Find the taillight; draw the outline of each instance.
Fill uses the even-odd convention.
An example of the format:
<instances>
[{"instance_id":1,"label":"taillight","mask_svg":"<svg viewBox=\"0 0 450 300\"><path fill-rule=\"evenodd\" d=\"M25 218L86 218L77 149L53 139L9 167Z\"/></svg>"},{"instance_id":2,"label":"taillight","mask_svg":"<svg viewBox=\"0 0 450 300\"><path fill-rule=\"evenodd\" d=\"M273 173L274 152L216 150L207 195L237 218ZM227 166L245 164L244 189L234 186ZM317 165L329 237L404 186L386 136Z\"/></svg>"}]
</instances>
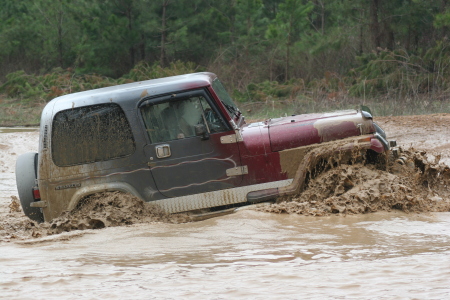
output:
<instances>
[{"instance_id":1,"label":"taillight","mask_svg":"<svg viewBox=\"0 0 450 300\"><path fill-rule=\"evenodd\" d=\"M41 199L39 188L36 185L35 188L34 186L32 190L33 192L33 196L35 200L36 201Z\"/></svg>"}]
</instances>

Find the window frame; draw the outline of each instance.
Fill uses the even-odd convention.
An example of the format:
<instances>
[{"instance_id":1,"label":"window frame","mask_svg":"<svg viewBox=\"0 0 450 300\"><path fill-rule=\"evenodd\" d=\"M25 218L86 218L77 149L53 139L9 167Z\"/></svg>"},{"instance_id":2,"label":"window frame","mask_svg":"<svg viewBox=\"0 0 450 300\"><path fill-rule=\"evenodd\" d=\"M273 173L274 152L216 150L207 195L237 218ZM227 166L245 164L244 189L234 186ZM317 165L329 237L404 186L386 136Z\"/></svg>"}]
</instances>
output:
<instances>
[{"instance_id":1,"label":"window frame","mask_svg":"<svg viewBox=\"0 0 450 300\"><path fill-rule=\"evenodd\" d=\"M144 133L149 144L158 144L165 143L173 141L173 140L164 141L160 142L155 142L151 140L150 136L147 131L147 127L141 109L146 106L151 106L174 101L172 102L180 101L194 97L203 97L205 100L216 114L225 127L225 131L210 133L211 134L218 134L232 130L232 127L225 117L222 114L218 108L216 103L212 99L211 95L207 90L202 88L203 89L198 89L186 91L177 92L169 94L153 96L144 98L137 106L137 111ZM194 138L197 136L185 137L188 138Z\"/></svg>"},{"instance_id":2,"label":"window frame","mask_svg":"<svg viewBox=\"0 0 450 300\"><path fill-rule=\"evenodd\" d=\"M215 78L212 82L211 87L214 91L221 102L230 118L234 120L235 119L239 119L242 114L241 113L238 107L233 100L222 82L217 78ZM230 110L229 106L233 108Z\"/></svg>"},{"instance_id":3,"label":"window frame","mask_svg":"<svg viewBox=\"0 0 450 300\"><path fill-rule=\"evenodd\" d=\"M109 102L83 106L67 109L61 110L56 113L55 114L52 119L51 142L50 140L51 150L51 158L54 164L59 167L66 167L82 165L119 159L133 155L136 151L136 141L132 127L129 119L123 108L117 103ZM61 163L61 161L57 161L56 157L54 153L58 150L63 150L57 148L63 145L55 146L55 135L58 129L55 130L56 123L58 122L57 119L58 115L69 111L80 110L85 109L91 107L96 107L101 108L114 107L123 119L127 126L129 137L128 135L127 140L132 142L125 147L126 149L130 147L131 151L129 151L125 154L99 159L92 159L87 160L79 161L75 163L71 162L66 164ZM73 120L79 120L82 119L78 117ZM71 132L70 135L76 134L77 133ZM118 146L124 146L124 144Z\"/></svg>"}]
</instances>

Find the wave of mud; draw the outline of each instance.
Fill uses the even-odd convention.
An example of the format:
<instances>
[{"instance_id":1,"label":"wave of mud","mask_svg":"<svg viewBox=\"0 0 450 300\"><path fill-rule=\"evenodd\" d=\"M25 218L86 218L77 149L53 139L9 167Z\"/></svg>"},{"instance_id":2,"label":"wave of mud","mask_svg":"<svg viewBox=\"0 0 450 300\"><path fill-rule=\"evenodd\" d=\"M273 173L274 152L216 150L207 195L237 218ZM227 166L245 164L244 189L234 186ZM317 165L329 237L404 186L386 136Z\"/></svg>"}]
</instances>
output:
<instances>
[{"instance_id":1,"label":"wave of mud","mask_svg":"<svg viewBox=\"0 0 450 300\"><path fill-rule=\"evenodd\" d=\"M325 172L309 182L306 188L300 195L281 198L274 204L266 206L259 209L267 212L297 214L320 216L335 214L357 214L396 209L408 212L437 212L450 211L450 169L447 165L439 163L440 157L426 154L428 153L411 149L407 151L402 151L398 159L392 159L385 170L378 169L373 165L360 163L351 165L343 164Z\"/></svg>"},{"instance_id":2,"label":"wave of mud","mask_svg":"<svg viewBox=\"0 0 450 300\"><path fill-rule=\"evenodd\" d=\"M450 211L450 167L439 162L440 158L411 149L401 153L399 158L392 161L386 170L380 170L375 165L359 163L338 165L309 181L306 188L300 195L279 199L277 203L255 208L266 212L298 214L318 216L333 214L356 214L397 209L407 212L429 212ZM88 232L86 229L95 229L144 223L160 222L179 223L193 221L187 214L168 215L157 206L145 203L133 196L119 192L97 193L82 200L75 210L65 213L48 223L39 224L29 219L23 214L17 197L12 196L9 211L0 222L0 242L6 242L58 235L62 240ZM73 235L67 236L67 231Z\"/></svg>"},{"instance_id":3,"label":"wave of mud","mask_svg":"<svg viewBox=\"0 0 450 300\"><path fill-rule=\"evenodd\" d=\"M97 229L108 227L123 226L142 223L153 223L157 222L174 223L181 223L190 221L189 215L179 214L168 215L158 206L146 203L139 199L131 195L118 192L106 192L92 195L82 200L78 206L71 212L66 212L49 223L47 222L39 224L27 218L22 212L20 208L19 200L13 196L9 206L10 211L6 218L8 222L0 222L0 241L22 240L30 238L35 238L48 236L76 230Z\"/></svg>"}]
</instances>

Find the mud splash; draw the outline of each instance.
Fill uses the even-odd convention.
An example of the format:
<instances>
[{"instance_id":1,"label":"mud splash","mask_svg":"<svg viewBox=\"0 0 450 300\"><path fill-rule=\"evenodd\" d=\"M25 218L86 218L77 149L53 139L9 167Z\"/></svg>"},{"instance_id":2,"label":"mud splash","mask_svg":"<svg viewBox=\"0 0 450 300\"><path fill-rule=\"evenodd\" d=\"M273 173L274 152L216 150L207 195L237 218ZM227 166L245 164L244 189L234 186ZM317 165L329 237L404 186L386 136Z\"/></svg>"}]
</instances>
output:
<instances>
[{"instance_id":1,"label":"mud splash","mask_svg":"<svg viewBox=\"0 0 450 300\"><path fill-rule=\"evenodd\" d=\"M0 223L0 241L22 240L30 238L35 238L64 233L77 230L98 229L109 227L122 226L143 223L182 223L190 221L189 215L183 214L178 214L168 215L158 206L145 203L141 200L131 195L118 192L106 192L92 195L82 200L78 206L73 211L64 213L59 217L49 222L39 224L25 217L20 208L19 200L13 196L9 206L10 211L6 218L14 222L6 222L4 221Z\"/></svg>"},{"instance_id":2,"label":"mud splash","mask_svg":"<svg viewBox=\"0 0 450 300\"><path fill-rule=\"evenodd\" d=\"M396 209L408 212L437 212L450 211L450 168L444 164L439 163L440 157L429 155L424 151L409 150L403 151L398 159L392 161L386 170L380 170L373 165L358 163L350 165L343 164L325 172L309 182L304 192L297 196L280 198L276 203L259 209L267 212L297 214L320 216L335 214L360 214L381 211L389 211Z\"/></svg>"},{"instance_id":3,"label":"mud splash","mask_svg":"<svg viewBox=\"0 0 450 300\"><path fill-rule=\"evenodd\" d=\"M372 164L365 164L360 161L349 164L341 164L324 172L308 183L305 190L298 196L281 198L274 204L253 208L264 212L298 214L320 216L335 214L362 214L379 211L401 210L407 212L435 212L450 211L450 169L447 165L440 163L440 156L434 156L423 151L410 149L402 152L397 159L392 160L386 170L381 170ZM144 223L162 222L169 223L181 223L193 221L188 214L168 215L157 206L146 203L130 195L118 192L109 192L96 194L84 199L73 211L65 213L51 222L39 224L28 219L21 210L18 198L12 195L9 211L0 222L0 242L27 240L58 235L63 239L89 232L89 229L95 229Z\"/></svg>"}]
</instances>

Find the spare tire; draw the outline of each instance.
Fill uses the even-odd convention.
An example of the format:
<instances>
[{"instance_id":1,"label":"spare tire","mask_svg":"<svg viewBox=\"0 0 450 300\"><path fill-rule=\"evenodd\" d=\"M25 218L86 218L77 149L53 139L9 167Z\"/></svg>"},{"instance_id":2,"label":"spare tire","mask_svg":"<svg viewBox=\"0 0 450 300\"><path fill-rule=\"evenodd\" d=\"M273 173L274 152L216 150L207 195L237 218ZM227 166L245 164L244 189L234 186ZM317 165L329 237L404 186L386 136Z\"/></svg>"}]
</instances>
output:
<instances>
[{"instance_id":1,"label":"spare tire","mask_svg":"<svg viewBox=\"0 0 450 300\"><path fill-rule=\"evenodd\" d=\"M16 162L16 167L15 171L16 175L16 183L20 201L23 210L26 216L35 221L40 223L44 221L43 213L40 208L35 208L30 206L31 203L35 201L33 194L33 188L36 184L35 181L37 177L37 158L38 154L33 152L29 152L31 153L26 153L19 156Z\"/></svg>"}]
</instances>

